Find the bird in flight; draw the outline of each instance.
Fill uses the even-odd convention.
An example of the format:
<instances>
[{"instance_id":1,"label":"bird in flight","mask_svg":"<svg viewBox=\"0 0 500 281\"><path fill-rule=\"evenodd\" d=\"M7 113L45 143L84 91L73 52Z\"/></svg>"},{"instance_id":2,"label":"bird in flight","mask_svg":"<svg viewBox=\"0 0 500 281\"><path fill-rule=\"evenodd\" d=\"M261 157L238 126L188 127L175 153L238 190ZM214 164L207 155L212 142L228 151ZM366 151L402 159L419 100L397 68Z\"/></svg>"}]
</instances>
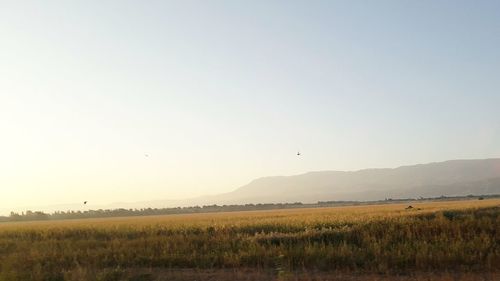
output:
<instances>
[{"instance_id":1,"label":"bird in flight","mask_svg":"<svg viewBox=\"0 0 500 281\"><path fill-rule=\"evenodd\" d=\"M297 156L300 156L302 154L299 152L297 152Z\"/></svg>"},{"instance_id":2,"label":"bird in flight","mask_svg":"<svg viewBox=\"0 0 500 281\"><path fill-rule=\"evenodd\" d=\"M84 205L88 204L87 203L87 201L84 201Z\"/></svg>"}]
</instances>

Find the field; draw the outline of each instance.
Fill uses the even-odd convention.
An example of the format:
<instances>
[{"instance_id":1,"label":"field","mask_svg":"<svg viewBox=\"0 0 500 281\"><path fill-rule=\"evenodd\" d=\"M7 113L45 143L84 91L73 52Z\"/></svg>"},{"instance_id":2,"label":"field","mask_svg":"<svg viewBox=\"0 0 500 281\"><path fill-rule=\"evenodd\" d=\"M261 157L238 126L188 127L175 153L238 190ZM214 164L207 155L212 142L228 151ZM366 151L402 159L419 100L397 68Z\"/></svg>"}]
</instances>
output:
<instances>
[{"instance_id":1,"label":"field","mask_svg":"<svg viewBox=\"0 0 500 281\"><path fill-rule=\"evenodd\" d=\"M0 281L15 280L221 280L387 280L500 280L500 199L418 203L410 209L404 204L223 213L51 221L7 223L0 224Z\"/></svg>"}]
</instances>

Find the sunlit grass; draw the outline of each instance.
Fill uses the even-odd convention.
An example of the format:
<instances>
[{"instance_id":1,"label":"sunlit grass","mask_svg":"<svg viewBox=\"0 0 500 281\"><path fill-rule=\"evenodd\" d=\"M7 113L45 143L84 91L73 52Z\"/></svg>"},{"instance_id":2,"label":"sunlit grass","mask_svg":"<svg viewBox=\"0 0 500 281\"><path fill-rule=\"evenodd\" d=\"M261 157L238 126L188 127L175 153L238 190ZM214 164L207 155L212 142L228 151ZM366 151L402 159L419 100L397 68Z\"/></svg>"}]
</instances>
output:
<instances>
[{"instance_id":1,"label":"sunlit grass","mask_svg":"<svg viewBox=\"0 0 500 281\"><path fill-rule=\"evenodd\" d=\"M447 270L472 271L496 271L500 262L500 200L495 200L416 203L411 210L406 210L404 204L305 209L136 217L7 223L0 224L0 280L78 280L76 272L97 278L99 273L130 268L175 268L210 269L253 268L266 271L275 271L277 276L284 276L288 273L306 269L324 271L337 270L376 273Z\"/></svg>"}]
</instances>

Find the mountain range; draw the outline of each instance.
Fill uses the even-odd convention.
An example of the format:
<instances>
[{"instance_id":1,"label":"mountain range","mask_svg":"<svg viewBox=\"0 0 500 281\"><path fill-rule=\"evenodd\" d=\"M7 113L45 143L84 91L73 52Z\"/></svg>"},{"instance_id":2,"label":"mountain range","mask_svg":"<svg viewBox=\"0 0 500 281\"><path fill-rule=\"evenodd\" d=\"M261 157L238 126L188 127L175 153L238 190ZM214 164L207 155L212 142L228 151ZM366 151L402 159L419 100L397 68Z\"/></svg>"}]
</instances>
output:
<instances>
[{"instance_id":1,"label":"mountain range","mask_svg":"<svg viewBox=\"0 0 500 281\"><path fill-rule=\"evenodd\" d=\"M409 198L451 196L480 195L500 194L500 158L496 159L464 160L452 160L443 162L404 166L395 168L366 169L355 171L319 171L290 176L275 176L259 178L231 192L227 193L181 200L162 200L126 203L118 203L102 206L86 206L93 209L132 208L154 207L154 208L219 204L276 203L296 202L313 203L320 201L363 201L382 200L390 198ZM50 211L60 209L81 209L81 205L61 205L57 206L31 209Z\"/></svg>"},{"instance_id":2,"label":"mountain range","mask_svg":"<svg viewBox=\"0 0 500 281\"><path fill-rule=\"evenodd\" d=\"M382 200L388 198L408 198L450 196L500 194L500 159L486 159L482 160L454 160L442 162L380 169L367 169L355 171L320 171L291 176L279 176L259 178L229 193L213 196L211 200L220 204L265 203L288 202L306 202L350 200L368 201L373 200Z\"/></svg>"}]
</instances>

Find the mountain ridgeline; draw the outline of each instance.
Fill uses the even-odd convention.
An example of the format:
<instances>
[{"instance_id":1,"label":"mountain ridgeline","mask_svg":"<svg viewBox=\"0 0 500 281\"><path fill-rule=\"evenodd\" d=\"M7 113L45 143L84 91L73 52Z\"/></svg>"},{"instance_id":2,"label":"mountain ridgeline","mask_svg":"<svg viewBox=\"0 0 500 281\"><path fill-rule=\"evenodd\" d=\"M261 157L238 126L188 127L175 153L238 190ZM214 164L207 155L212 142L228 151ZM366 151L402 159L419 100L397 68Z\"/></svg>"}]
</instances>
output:
<instances>
[{"instance_id":1,"label":"mountain ridgeline","mask_svg":"<svg viewBox=\"0 0 500 281\"><path fill-rule=\"evenodd\" d=\"M443 162L379 169L367 169L356 171L320 171L291 176L278 176L259 178L231 192L221 194L188 199L114 203L107 205L97 205L87 204L84 209L82 204L64 205L25 208L15 211L35 210L50 212L65 210L111 210L115 209L168 208L211 205L215 204L222 205L264 204L301 202L305 204L329 201L375 201L388 199L411 198L433 198L443 196L448 197L474 195L500 195L500 159L486 159L482 160L454 160ZM2 210L7 214L10 210Z\"/></svg>"},{"instance_id":2,"label":"mountain ridgeline","mask_svg":"<svg viewBox=\"0 0 500 281\"><path fill-rule=\"evenodd\" d=\"M500 194L500 159L486 159L482 160L453 160L444 162L406 166L390 169L368 169L356 171L321 171L292 176L280 176L259 178L232 192L211 197L211 203L230 204L288 202L313 202L329 200L357 200L361 201L380 200L388 198L410 198L448 196L463 196L471 194L477 195Z\"/></svg>"}]
</instances>

